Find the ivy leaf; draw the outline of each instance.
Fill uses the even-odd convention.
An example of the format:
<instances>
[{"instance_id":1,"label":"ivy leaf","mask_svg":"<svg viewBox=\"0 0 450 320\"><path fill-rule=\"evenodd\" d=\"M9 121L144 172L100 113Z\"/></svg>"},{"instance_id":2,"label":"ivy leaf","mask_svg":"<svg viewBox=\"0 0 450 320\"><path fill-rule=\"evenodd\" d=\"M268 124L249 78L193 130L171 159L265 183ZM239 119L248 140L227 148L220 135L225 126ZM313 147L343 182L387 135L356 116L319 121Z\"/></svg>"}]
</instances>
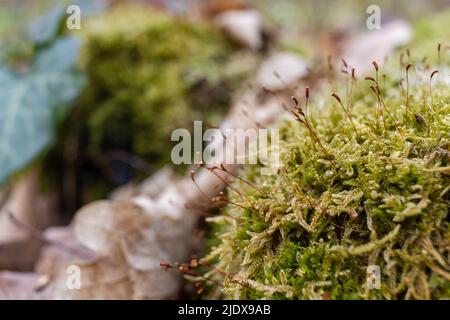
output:
<instances>
[{"instance_id":1,"label":"ivy leaf","mask_svg":"<svg viewBox=\"0 0 450 320\"><path fill-rule=\"evenodd\" d=\"M44 50L39 51L35 59L35 62L33 66L33 70L37 72L53 72L51 71L61 72L70 70L77 62L80 45L80 41L76 38L72 37L62 37L57 40L48 48Z\"/></svg>"},{"instance_id":2,"label":"ivy leaf","mask_svg":"<svg viewBox=\"0 0 450 320\"><path fill-rule=\"evenodd\" d=\"M36 19L31 22L28 28L28 36L34 43L39 44L43 44L51 42L59 33L62 23L63 18L65 14L65 7L60 4L53 7L49 12L42 16Z\"/></svg>"},{"instance_id":3,"label":"ivy leaf","mask_svg":"<svg viewBox=\"0 0 450 320\"><path fill-rule=\"evenodd\" d=\"M65 113L69 102L77 96L84 85L85 80L82 74L76 71L75 65L78 54L79 42L74 38L61 38L37 55L29 73L22 75L17 74L7 67L0 68L0 183L2 183L14 172L22 168L30 162L46 147L52 142L54 133L55 115Z\"/></svg>"}]
</instances>

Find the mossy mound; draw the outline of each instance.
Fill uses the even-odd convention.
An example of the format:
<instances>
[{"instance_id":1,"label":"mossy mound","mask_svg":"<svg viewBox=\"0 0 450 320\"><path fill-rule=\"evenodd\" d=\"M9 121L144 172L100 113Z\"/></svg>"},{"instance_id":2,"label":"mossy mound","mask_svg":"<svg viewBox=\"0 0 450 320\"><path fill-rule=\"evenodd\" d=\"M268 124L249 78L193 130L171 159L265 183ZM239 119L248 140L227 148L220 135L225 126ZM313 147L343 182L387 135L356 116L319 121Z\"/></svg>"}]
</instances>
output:
<instances>
[{"instance_id":1,"label":"mossy mound","mask_svg":"<svg viewBox=\"0 0 450 320\"><path fill-rule=\"evenodd\" d=\"M92 153L100 155L106 150L119 149L140 157L149 163L154 170L170 162L171 132L176 128L192 128L192 120L203 120L210 125L218 125L220 117L228 107L237 83L245 75L246 69L234 69L232 65L239 49L213 27L205 22L197 21L193 22L183 17L172 17L160 12L140 7L117 7L105 15L86 23L83 36L86 40L82 61L89 78L89 88L81 102L87 121L89 148Z\"/></svg>"},{"instance_id":2,"label":"mossy mound","mask_svg":"<svg viewBox=\"0 0 450 320\"><path fill-rule=\"evenodd\" d=\"M232 98L257 61L257 57L239 48L207 21L193 21L185 17L174 17L147 7L127 5L114 7L103 15L83 20L83 28L77 33L83 40L81 63L88 77L88 86L60 131L61 139L48 158L49 171L64 185L65 202L71 202L70 211L89 201L106 197L112 189L130 181L140 181L165 165L171 165L171 148L177 142L171 142L171 132L177 128L193 129L193 120L204 120L204 128L219 125L231 102ZM185 166L176 166L176 171L184 174Z\"/></svg>"},{"instance_id":3,"label":"mossy mound","mask_svg":"<svg viewBox=\"0 0 450 320\"><path fill-rule=\"evenodd\" d=\"M388 74L380 88L381 102L372 91L363 88L375 82L362 80L356 85L363 90L350 109L353 126L340 106L330 98L329 103L318 110L317 103L310 104L309 120L321 143L316 141L307 129L297 121L286 121L281 130L282 165L277 176L260 176L256 168L247 168L241 176L259 188L252 188L244 183L237 183L235 187L245 194L243 199L230 190L229 197L237 206L228 205L221 216L210 219L215 222L217 243L205 259L229 275L225 278L214 270L205 275L223 281L223 293L228 297L243 299L431 299L450 298L450 218L448 214L450 199L450 94L448 88L448 67L441 67L440 80L434 79L430 87L429 77L433 70L422 65L416 65L410 75L408 108L404 91L398 84L405 71L401 69L398 76ZM380 289L370 289L368 285L368 268L380 268Z\"/></svg>"}]
</instances>

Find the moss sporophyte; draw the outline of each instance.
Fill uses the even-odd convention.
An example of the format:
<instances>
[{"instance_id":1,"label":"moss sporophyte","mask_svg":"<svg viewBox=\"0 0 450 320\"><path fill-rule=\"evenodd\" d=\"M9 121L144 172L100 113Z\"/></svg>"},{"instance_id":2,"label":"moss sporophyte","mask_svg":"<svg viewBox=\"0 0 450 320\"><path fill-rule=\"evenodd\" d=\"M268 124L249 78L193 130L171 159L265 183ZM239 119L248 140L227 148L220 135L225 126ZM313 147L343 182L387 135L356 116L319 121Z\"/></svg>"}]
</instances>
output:
<instances>
[{"instance_id":1,"label":"moss sporophyte","mask_svg":"<svg viewBox=\"0 0 450 320\"><path fill-rule=\"evenodd\" d=\"M445 63L444 54L440 52L439 65L432 67L413 61L399 68L387 65L384 71L374 62L374 75L364 79L353 79L349 88L342 93L319 93L318 101L311 100L308 88L305 93L310 108L294 99L293 120L285 120L281 126L281 167L277 175L261 176L257 166L246 167L233 184L227 196L232 204L226 206L220 215L206 219L213 224L212 245L209 253L200 261L215 267L202 275L220 284L220 295L241 299L431 299L450 298L450 218L448 214L450 195L450 115L449 68ZM379 287L370 286L371 275L367 270L378 269ZM357 93L350 93L350 87L362 89ZM383 71L383 81L378 78L378 73ZM325 101L318 111L319 100ZM349 103L343 103L343 93Z\"/></svg>"}]
</instances>

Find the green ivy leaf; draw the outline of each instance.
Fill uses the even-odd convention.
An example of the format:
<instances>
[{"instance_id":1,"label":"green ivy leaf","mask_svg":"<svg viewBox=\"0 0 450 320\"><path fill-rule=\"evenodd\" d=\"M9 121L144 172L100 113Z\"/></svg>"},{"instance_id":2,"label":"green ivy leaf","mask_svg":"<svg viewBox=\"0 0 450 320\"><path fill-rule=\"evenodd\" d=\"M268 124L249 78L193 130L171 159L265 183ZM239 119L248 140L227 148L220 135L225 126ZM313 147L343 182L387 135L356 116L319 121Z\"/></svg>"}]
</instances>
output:
<instances>
[{"instance_id":1,"label":"green ivy leaf","mask_svg":"<svg viewBox=\"0 0 450 320\"><path fill-rule=\"evenodd\" d=\"M7 67L0 68L0 183L2 183L14 172L22 168L30 162L45 148L52 142L54 134L55 115L64 112L61 108L67 108L69 102L77 96L84 85L85 79L83 75L76 71L75 65L78 54L79 44L78 40L74 38L60 38L46 49L39 52L29 73L22 75L17 74Z\"/></svg>"},{"instance_id":2,"label":"green ivy leaf","mask_svg":"<svg viewBox=\"0 0 450 320\"><path fill-rule=\"evenodd\" d=\"M48 48L39 51L35 58L35 62L33 66L34 71L39 72L62 72L70 70L77 62L80 45L80 41L76 38L72 37L60 37Z\"/></svg>"},{"instance_id":3,"label":"green ivy leaf","mask_svg":"<svg viewBox=\"0 0 450 320\"><path fill-rule=\"evenodd\" d=\"M49 12L44 15L39 17L30 23L28 29L28 33L29 37L34 43L39 44L45 44L51 42L59 33L65 13L65 7L60 4L53 7Z\"/></svg>"}]
</instances>

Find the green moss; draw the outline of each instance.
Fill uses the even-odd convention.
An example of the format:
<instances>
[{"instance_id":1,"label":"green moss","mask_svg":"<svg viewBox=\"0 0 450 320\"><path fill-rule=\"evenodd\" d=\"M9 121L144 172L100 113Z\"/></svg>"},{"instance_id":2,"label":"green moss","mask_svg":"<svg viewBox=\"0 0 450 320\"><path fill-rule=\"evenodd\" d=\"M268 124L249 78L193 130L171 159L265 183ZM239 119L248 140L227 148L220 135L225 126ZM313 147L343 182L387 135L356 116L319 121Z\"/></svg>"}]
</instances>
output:
<instances>
[{"instance_id":1,"label":"green moss","mask_svg":"<svg viewBox=\"0 0 450 320\"><path fill-rule=\"evenodd\" d=\"M140 157L149 162L154 170L165 164L170 163L171 133L175 128L192 128L192 120L203 120L212 125L218 125L217 120L229 105L233 92L236 88L235 82L245 74L245 70L231 74L227 69L237 49L219 32L204 22L191 22L184 18L173 18L162 13L148 10L138 7L125 7L114 10L106 15L86 23L83 37L87 40L82 60L89 77L90 86L81 103L87 118L88 140L89 151L100 156L105 150L122 149Z\"/></svg>"},{"instance_id":2,"label":"green moss","mask_svg":"<svg viewBox=\"0 0 450 320\"><path fill-rule=\"evenodd\" d=\"M411 75L409 107L407 111L404 91L397 85L405 70L388 64L389 69L380 71L387 74L381 89L385 107L380 106L364 79L358 83L361 93L351 110L356 132L340 107L330 99L318 110L318 102L310 104L309 119L325 150L311 138L309 131L297 121L285 121L281 128L281 154L282 166L277 176L259 176L255 167L247 168L241 175L265 191L260 192L237 180L235 187L245 194L243 200L230 194L231 200L240 206L228 205L223 212L236 219L225 219L221 216L211 219L222 226L222 233L217 235L221 243L213 247L205 259L214 261L218 268L228 273L235 281L225 278L223 294L228 297L244 299L272 298L277 299L439 299L450 298L450 221L448 213L450 201L450 94L448 88L448 58L442 58L440 68L440 79L432 83L432 98L428 78L435 67L417 63ZM381 274L381 289L369 289L367 285L367 268L372 265L379 266ZM223 279L221 275L211 271L207 276ZM324 95L316 98L323 102Z\"/></svg>"},{"instance_id":3,"label":"green moss","mask_svg":"<svg viewBox=\"0 0 450 320\"><path fill-rule=\"evenodd\" d=\"M219 124L241 82L252 69L257 57L242 62L245 54L216 29L205 21L192 21L182 17L173 17L147 7L116 6L104 15L83 20L83 27L78 34L84 41L81 57L81 64L87 74L89 82L87 89L80 98L69 118L60 129L60 140L49 157L51 171L67 191L66 202L74 202L69 206L74 209L93 199L104 198L114 188L131 180L140 180L147 177L164 165L170 164L171 147L177 142L171 142L171 132L177 128L192 129L194 120L204 120L204 129ZM185 172L186 167L181 165L174 168L179 173Z\"/></svg>"},{"instance_id":4,"label":"green moss","mask_svg":"<svg viewBox=\"0 0 450 320\"><path fill-rule=\"evenodd\" d=\"M248 209L243 212L233 207L227 207L227 214L239 217L239 224L226 220L228 226L220 236L222 243L214 248L210 257L219 258L217 266L249 284L250 289L229 281L225 282L227 294L237 298L280 297L308 299L327 297L339 299L386 298L448 298L450 225L448 217L449 198L450 110L450 95L444 86L435 93L434 115L429 133L416 128L409 120L403 122L404 110L400 106L403 102L401 95L393 96L387 104L396 117L397 129L392 121L386 119L387 131L376 125L371 106L357 105L353 113L359 137L345 118L335 127L329 119L338 109L329 110L316 120L314 126L331 158L318 151L317 147L298 123L292 122L286 123L284 128L289 134L283 145L283 168L277 178L259 179L269 194L255 196L254 191L248 192L244 201L232 199ZM382 273L382 289L369 291L366 286L366 270L369 265L379 265ZM418 100L412 107L415 113L420 113L423 107ZM425 291L422 287L430 282L436 283ZM238 185L243 190L247 189L244 185Z\"/></svg>"}]
</instances>

